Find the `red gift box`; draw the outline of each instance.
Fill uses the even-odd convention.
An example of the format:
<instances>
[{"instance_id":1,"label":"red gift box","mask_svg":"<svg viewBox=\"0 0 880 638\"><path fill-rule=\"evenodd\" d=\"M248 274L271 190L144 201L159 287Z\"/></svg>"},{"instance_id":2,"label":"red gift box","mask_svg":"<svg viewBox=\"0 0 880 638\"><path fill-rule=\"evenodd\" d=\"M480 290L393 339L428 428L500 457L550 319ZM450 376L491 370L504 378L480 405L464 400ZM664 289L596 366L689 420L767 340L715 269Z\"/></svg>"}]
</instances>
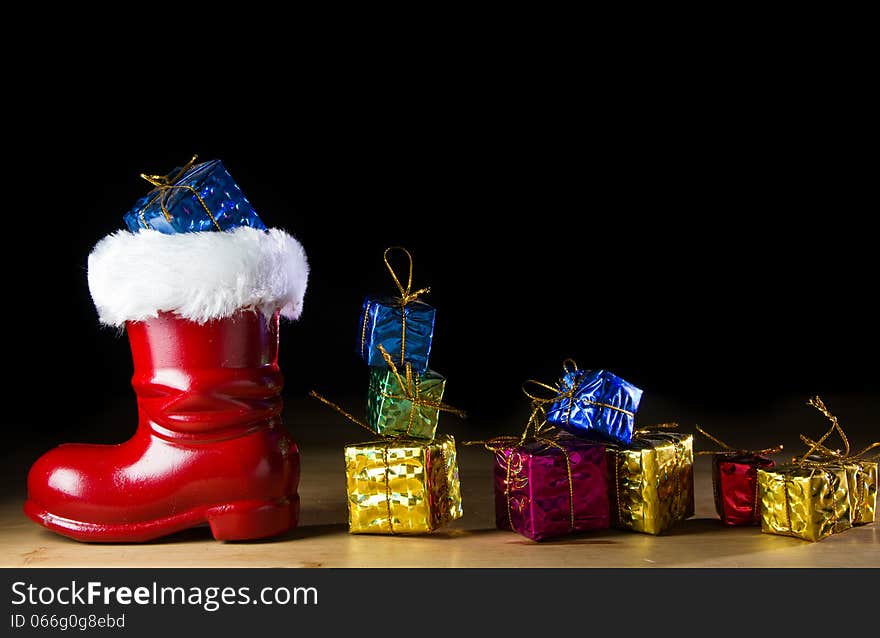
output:
<instances>
[{"instance_id":1,"label":"red gift box","mask_svg":"<svg viewBox=\"0 0 880 638\"><path fill-rule=\"evenodd\" d=\"M755 525L760 524L760 506L757 495L757 470L774 467L774 461L765 456L749 454L744 455L716 453L713 458L713 485L716 510L723 524L733 526Z\"/></svg>"},{"instance_id":2,"label":"red gift box","mask_svg":"<svg viewBox=\"0 0 880 638\"><path fill-rule=\"evenodd\" d=\"M699 455L713 454L713 487L716 510L723 524L733 526L760 525L760 505L757 488L757 469L766 469L774 467L774 461L766 456L783 450L783 445L761 450L753 450L737 449L709 434L697 425L696 430L723 448L718 451L699 451Z\"/></svg>"}]
</instances>

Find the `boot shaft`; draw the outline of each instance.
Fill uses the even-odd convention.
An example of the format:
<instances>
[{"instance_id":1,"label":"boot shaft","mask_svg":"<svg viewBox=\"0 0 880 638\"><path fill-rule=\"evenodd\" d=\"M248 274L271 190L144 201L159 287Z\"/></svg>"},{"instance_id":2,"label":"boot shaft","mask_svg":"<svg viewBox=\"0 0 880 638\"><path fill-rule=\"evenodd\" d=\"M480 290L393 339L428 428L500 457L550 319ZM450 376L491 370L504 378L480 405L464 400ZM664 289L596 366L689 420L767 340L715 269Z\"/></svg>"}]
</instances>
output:
<instances>
[{"instance_id":1,"label":"boot shaft","mask_svg":"<svg viewBox=\"0 0 880 638\"><path fill-rule=\"evenodd\" d=\"M137 395L142 421L162 437L180 440L237 436L279 422L282 405L281 393L283 380L278 364L278 312L268 319L257 311L241 310L229 317L200 324L163 312L157 318L126 324L134 363L133 386Z\"/></svg>"}]
</instances>

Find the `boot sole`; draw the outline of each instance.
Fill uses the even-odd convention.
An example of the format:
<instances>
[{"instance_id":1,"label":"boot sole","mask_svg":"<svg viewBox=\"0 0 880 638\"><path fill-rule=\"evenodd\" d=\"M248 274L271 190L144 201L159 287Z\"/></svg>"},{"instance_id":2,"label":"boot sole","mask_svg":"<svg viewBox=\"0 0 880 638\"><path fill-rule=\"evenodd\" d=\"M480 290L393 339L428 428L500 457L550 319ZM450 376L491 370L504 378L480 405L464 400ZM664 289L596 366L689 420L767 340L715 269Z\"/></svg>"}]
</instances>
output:
<instances>
[{"instance_id":1,"label":"boot sole","mask_svg":"<svg viewBox=\"0 0 880 638\"><path fill-rule=\"evenodd\" d=\"M55 515L33 500L27 500L24 505L24 512L30 519L54 532L78 541L109 543L142 542L152 540L187 529L205 524L209 525L214 539L220 541L252 540L274 536L284 533L297 526L299 510L299 497L295 494L282 501L241 501L228 504L200 507L172 516L150 521L127 523L96 523L79 521Z\"/></svg>"}]
</instances>

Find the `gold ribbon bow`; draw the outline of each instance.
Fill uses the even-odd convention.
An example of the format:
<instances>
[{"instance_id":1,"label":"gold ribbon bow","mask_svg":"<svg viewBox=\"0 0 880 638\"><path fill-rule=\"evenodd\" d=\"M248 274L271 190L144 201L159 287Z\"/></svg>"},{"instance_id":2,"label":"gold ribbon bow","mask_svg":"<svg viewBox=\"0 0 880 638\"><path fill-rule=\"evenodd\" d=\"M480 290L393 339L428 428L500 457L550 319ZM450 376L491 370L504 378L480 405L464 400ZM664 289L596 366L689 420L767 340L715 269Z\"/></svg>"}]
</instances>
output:
<instances>
[{"instance_id":1,"label":"gold ribbon bow","mask_svg":"<svg viewBox=\"0 0 880 638\"><path fill-rule=\"evenodd\" d=\"M402 322L401 335L401 345L400 366L404 365L405 361L406 335L406 306L410 303L417 300L420 295L430 292L430 287L423 288L412 291L413 263L412 255L406 248L398 246L393 246L386 249L383 255L384 262L400 294L399 303L401 310L401 318ZM396 250L403 252L408 260L408 270L406 287L403 286L400 279L391 264L389 258L389 254ZM365 340L366 317L365 311L364 330L364 338Z\"/></svg>"},{"instance_id":2,"label":"gold ribbon bow","mask_svg":"<svg viewBox=\"0 0 880 638\"><path fill-rule=\"evenodd\" d=\"M554 387L550 385L536 380L530 379L523 383L522 387L523 393L532 400L533 405L546 405L567 398L569 402L564 422L569 423L579 384L573 382L567 390L564 386L564 380L567 375L572 375L579 371L577 364L573 359L569 358L563 361L563 375ZM617 411L631 417L635 416L634 412L607 403L594 401L580 397L581 402ZM555 394L551 397L543 397L531 393L527 388L530 384L548 390Z\"/></svg>"},{"instance_id":3,"label":"gold ribbon bow","mask_svg":"<svg viewBox=\"0 0 880 638\"><path fill-rule=\"evenodd\" d=\"M192 168L198 156L194 154L190 161L176 172L163 175L140 174L140 177L155 187L148 195L153 195L142 208L140 212L140 217L145 228L150 228L145 218L145 211L158 197L162 212L168 222L171 222L171 216L166 206L167 197L173 189L182 189L190 191L196 198L217 230L222 231L214 216L205 202L196 189L187 185L175 184L184 174Z\"/></svg>"},{"instance_id":4,"label":"gold ribbon bow","mask_svg":"<svg viewBox=\"0 0 880 638\"><path fill-rule=\"evenodd\" d=\"M694 426L697 431L721 447L721 450L701 451L697 452L697 455L717 455L715 454L728 455L762 456L781 452L785 447L781 444L768 448L753 450L734 447L707 432L699 426Z\"/></svg>"},{"instance_id":5,"label":"gold ribbon bow","mask_svg":"<svg viewBox=\"0 0 880 638\"><path fill-rule=\"evenodd\" d=\"M542 404L533 403L531 413L524 429L520 436L501 435L484 441L467 441L462 444L466 446L480 445L497 454L507 450L511 450L506 459L505 498L509 527L513 529L511 509L511 488L513 484L512 473L518 476L522 466L522 459L517 455L517 464L514 469L514 448L530 442L541 442L562 452L565 460L569 492L570 514L570 530L575 530L574 490L571 460L568 451L555 440L541 435L553 428L546 423L546 413ZM522 489L527 483L527 479L518 482L516 486Z\"/></svg>"},{"instance_id":6,"label":"gold ribbon bow","mask_svg":"<svg viewBox=\"0 0 880 638\"><path fill-rule=\"evenodd\" d=\"M430 292L430 288L427 287L412 291L413 262L412 256L406 248L398 246L393 246L386 249L383 256L384 262L390 274L400 293L400 305L404 306L416 300L421 295ZM389 260L389 253L396 250L401 251L406 255L408 262L408 267L407 284L405 289L397 275Z\"/></svg>"}]
</instances>

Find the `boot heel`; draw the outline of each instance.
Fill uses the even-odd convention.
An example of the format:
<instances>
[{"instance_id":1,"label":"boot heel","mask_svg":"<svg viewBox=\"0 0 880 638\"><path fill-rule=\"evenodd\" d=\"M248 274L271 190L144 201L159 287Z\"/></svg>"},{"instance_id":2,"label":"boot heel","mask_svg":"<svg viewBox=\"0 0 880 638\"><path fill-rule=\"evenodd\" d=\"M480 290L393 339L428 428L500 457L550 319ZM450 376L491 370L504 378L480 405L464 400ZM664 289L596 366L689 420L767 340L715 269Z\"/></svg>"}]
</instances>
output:
<instances>
[{"instance_id":1,"label":"boot heel","mask_svg":"<svg viewBox=\"0 0 880 638\"><path fill-rule=\"evenodd\" d=\"M299 500L297 495L293 495L281 502L249 501L214 507L208 510L206 515L214 538L221 541L248 540L264 538L281 534L296 526L298 521Z\"/></svg>"}]
</instances>

